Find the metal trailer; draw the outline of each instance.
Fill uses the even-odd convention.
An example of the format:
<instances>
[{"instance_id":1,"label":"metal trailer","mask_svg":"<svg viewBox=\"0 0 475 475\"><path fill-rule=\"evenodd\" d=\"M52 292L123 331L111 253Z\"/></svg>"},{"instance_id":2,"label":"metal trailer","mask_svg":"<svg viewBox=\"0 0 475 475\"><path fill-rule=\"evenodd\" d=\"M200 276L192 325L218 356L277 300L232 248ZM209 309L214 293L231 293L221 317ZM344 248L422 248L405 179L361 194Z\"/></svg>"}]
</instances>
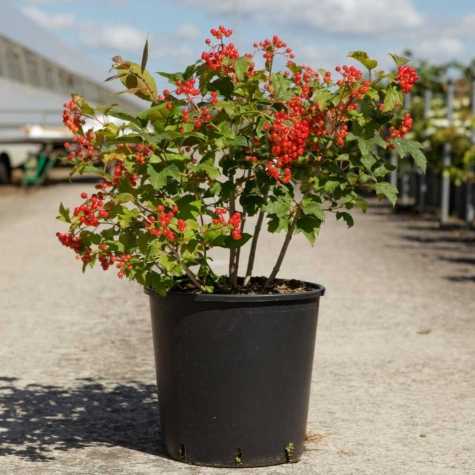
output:
<instances>
[{"instance_id":1,"label":"metal trailer","mask_svg":"<svg viewBox=\"0 0 475 475\"><path fill-rule=\"evenodd\" d=\"M23 186L38 186L43 184L47 178L49 172L57 163L60 158L66 154L64 146L64 142L70 140L70 136L64 134L63 136L41 137L21 137L5 139L0 139L0 146L4 145L11 146L33 146L36 151L30 154L28 159L19 167L23 170L22 183ZM11 171L7 178L11 179Z\"/></svg>"}]
</instances>

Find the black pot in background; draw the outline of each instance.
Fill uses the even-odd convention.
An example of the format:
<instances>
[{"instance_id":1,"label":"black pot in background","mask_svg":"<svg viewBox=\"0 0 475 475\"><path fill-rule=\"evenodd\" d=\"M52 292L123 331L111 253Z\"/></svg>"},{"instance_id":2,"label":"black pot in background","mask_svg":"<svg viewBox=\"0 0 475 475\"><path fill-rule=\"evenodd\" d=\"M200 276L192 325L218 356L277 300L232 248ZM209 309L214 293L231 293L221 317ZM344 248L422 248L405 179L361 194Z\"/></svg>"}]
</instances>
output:
<instances>
[{"instance_id":1,"label":"black pot in background","mask_svg":"<svg viewBox=\"0 0 475 475\"><path fill-rule=\"evenodd\" d=\"M167 451L172 458L193 464L223 467L252 467L299 461L304 445L319 303L319 298L325 293L322 286L311 284L313 290L302 293L282 295L234 295L171 293L164 298L149 292L150 297L162 434Z\"/></svg>"}]
</instances>

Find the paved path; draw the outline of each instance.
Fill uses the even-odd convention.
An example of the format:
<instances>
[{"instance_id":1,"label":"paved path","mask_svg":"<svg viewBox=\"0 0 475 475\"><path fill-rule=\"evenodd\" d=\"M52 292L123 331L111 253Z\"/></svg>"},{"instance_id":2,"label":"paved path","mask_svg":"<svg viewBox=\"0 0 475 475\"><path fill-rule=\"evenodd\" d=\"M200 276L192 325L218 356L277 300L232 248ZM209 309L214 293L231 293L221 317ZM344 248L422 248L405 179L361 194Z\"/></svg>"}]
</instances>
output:
<instances>
[{"instance_id":1,"label":"paved path","mask_svg":"<svg viewBox=\"0 0 475 475\"><path fill-rule=\"evenodd\" d=\"M330 219L316 248L309 248L301 238L294 240L283 274L324 283L329 291L322 302L311 401L308 450L300 463L238 472L244 474L469 474L475 471L475 240L474 233L438 230L430 221L415 221L389 213L383 208L375 207L350 230ZM73 202L83 187L76 185L58 185L26 194L19 192L0 193L0 474L225 474L237 471L192 467L166 459L160 450L148 303L140 288L97 270L83 276L71 255L57 244L53 234L62 226L54 220L58 201ZM270 267L272 254L282 238L269 237L259 252L260 271ZM218 266L225 261L218 256Z\"/></svg>"}]
</instances>

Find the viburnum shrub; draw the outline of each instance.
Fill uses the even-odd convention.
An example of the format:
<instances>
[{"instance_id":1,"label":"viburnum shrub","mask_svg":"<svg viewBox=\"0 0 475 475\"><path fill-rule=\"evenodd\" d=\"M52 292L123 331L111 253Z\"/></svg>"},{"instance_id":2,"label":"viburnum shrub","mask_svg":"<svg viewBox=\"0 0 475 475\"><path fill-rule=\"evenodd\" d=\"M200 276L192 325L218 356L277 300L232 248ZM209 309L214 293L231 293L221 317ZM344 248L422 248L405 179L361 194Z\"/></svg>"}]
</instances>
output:
<instances>
[{"instance_id":1,"label":"viburnum shrub","mask_svg":"<svg viewBox=\"0 0 475 475\"><path fill-rule=\"evenodd\" d=\"M82 203L72 210L60 206L60 219L69 224L69 232L57 234L60 241L75 252L85 268L99 262L104 270L115 267L119 276L134 280L163 294L173 287L208 292L245 292L256 281L251 280L259 237L264 223L270 233L282 232L285 236L274 266L262 285L262 292L271 291L292 237L301 232L313 245L327 212L353 225L351 212L355 207L366 210L368 190L395 202L397 191L388 181L391 166L387 151L392 149L401 156L411 155L420 168L425 168L425 159L418 143L403 138L412 126L412 118L402 110L403 94L410 91L418 76L404 58L392 54L398 71L389 73L376 70L377 62L358 50L348 55L366 68L364 72L352 65L337 66L334 72L314 69L296 62L292 50L277 36L254 44L254 53L241 54L230 40L231 30L221 27L212 30L200 59L180 73L158 73L172 84L160 93L153 78L145 69L148 53L147 43L141 65L117 57L113 59L114 78L119 79L129 92L148 102L147 107L135 116L113 108L94 108L78 95L65 104L64 122L74 135L72 143L66 145L76 174L93 173L102 177L93 194L81 193ZM217 246L229 249L229 272L227 276L217 276L211 265L210 251ZM238 277L241 249L249 241L250 248L248 261L242 276ZM89 126L95 118L97 126Z\"/></svg>"}]
</instances>

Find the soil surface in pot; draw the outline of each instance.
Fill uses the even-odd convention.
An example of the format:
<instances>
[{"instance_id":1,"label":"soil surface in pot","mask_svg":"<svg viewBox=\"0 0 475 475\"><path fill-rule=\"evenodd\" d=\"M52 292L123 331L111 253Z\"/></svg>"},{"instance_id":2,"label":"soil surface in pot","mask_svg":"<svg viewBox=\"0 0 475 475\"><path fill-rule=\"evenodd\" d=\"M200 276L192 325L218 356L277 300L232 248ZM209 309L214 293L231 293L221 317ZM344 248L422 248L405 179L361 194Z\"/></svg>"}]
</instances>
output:
<instances>
[{"instance_id":1,"label":"soil surface in pot","mask_svg":"<svg viewBox=\"0 0 475 475\"><path fill-rule=\"evenodd\" d=\"M302 293L315 290L315 287L306 282L294 279L277 279L276 278L271 288L266 288L265 284L268 278L264 277L252 277L249 283L246 287L243 287L244 281L243 277L238 279L238 290L232 290L228 282L224 281L221 285L221 287L216 286L213 293L216 294L233 294L252 295L275 294L286 295L284 294ZM189 284L182 284L173 288L173 291L188 293L199 293L197 289Z\"/></svg>"}]
</instances>

